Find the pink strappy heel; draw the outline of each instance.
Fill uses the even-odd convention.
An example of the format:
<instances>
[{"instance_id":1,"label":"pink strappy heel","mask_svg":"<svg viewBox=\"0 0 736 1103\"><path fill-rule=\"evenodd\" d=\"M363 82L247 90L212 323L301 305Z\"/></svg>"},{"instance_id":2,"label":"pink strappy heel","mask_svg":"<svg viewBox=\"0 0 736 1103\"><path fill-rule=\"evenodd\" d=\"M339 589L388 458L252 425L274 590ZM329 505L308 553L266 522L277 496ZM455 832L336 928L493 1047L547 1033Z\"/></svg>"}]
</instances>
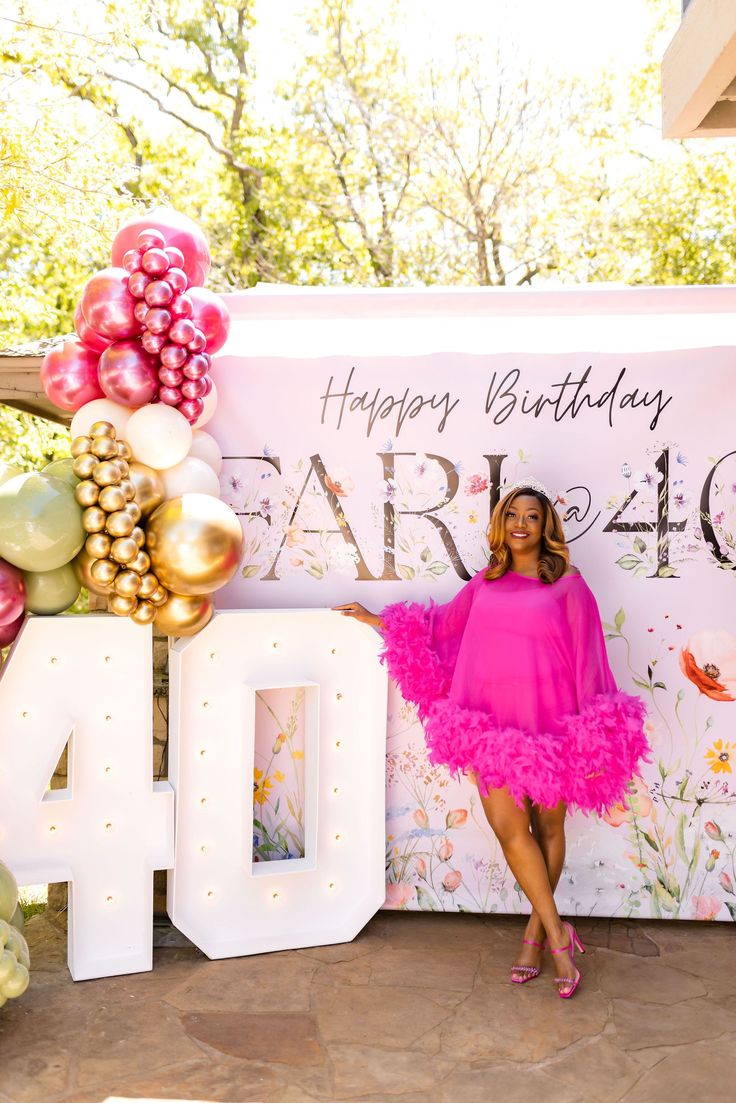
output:
<instances>
[{"instance_id":1,"label":"pink strappy heel","mask_svg":"<svg viewBox=\"0 0 736 1103\"><path fill-rule=\"evenodd\" d=\"M586 953L585 949L575 929L570 922L564 921L564 925L568 931L570 937L567 945L558 949L550 949L550 954L556 954L569 951L574 967L574 958L575 948L579 949L581 953ZM575 968L576 976L571 978L559 977L554 978L557 985L571 984L572 988L567 992L562 992L558 987L558 995L562 998L566 999L571 997L579 986L582 978L580 972Z\"/></svg>"},{"instance_id":2,"label":"pink strappy heel","mask_svg":"<svg viewBox=\"0 0 736 1103\"><path fill-rule=\"evenodd\" d=\"M535 966L513 965L511 973L511 982L519 984L523 984L536 977L540 974L541 970ZM523 943L536 946L543 949L547 942L541 942L534 940L523 939ZM521 977L514 976L514 972L527 974Z\"/></svg>"}]
</instances>

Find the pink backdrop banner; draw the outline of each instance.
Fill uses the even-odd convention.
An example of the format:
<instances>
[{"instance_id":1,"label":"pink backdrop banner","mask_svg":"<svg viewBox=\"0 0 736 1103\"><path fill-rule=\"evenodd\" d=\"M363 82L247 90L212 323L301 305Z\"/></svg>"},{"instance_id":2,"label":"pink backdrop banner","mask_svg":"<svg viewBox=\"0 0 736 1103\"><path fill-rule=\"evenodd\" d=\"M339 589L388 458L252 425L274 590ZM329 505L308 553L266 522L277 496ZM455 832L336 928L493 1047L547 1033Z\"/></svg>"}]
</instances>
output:
<instances>
[{"instance_id":1,"label":"pink backdrop banner","mask_svg":"<svg viewBox=\"0 0 736 1103\"><path fill-rule=\"evenodd\" d=\"M557 495L573 557L597 597L618 685L646 700L654 759L625 802L601 819L574 814L568 821L568 857L556 899L564 913L732 920L736 915L736 738L736 436L731 399L736 351L729 344L736 298L731 289L675 288L644 290L355 292L259 290L229 298L235 322L227 345L214 364L220 406L210 428L224 452L222 494L242 518L246 550L240 573L218 596L219 608L321 607L356 599L373 610L398 599L446 601L485 562L485 527L503 486L531 474ZM387 730L387 906L429 910L525 911L526 904L485 821L475 789L428 763L415 713L392 689ZM262 821L282 782L294 789L299 770L268 777L262 762L256 782ZM282 838L295 837L281 815Z\"/></svg>"}]
</instances>

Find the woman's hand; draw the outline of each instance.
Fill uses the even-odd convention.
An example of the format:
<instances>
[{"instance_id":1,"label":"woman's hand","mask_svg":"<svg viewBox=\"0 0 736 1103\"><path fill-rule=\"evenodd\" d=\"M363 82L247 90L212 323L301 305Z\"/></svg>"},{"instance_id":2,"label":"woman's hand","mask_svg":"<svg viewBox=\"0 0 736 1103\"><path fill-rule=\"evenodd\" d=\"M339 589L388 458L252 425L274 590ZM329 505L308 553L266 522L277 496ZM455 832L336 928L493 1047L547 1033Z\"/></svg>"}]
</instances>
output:
<instances>
[{"instance_id":1,"label":"woman's hand","mask_svg":"<svg viewBox=\"0 0 736 1103\"><path fill-rule=\"evenodd\" d=\"M383 628L383 623L379 615L372 613L359 603L353 602L332 607L333 611L337 611L346 616L350 616L362 622L370 625L379 629Z\"/></svg>"}]
</instances>

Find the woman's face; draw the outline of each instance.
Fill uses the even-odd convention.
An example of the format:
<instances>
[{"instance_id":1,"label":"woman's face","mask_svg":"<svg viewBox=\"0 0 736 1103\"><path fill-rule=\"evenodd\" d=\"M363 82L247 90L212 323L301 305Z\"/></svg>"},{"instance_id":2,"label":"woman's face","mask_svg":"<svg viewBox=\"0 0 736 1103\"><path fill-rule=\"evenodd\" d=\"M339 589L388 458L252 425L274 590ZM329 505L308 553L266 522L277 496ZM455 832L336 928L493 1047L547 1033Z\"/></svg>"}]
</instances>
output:
<instances>
[{"instance_id":1,"label":"woman's face","mask_svg":"<svg viewBox=\"0 0 736 1103\"><path fill-rule=\"evenodd\" d=\"M505 541L512 553L526 555L540 549L542 544L544 512L539 500L532 495L520 494L512 500L505 517Z\"/></svg>"}]
</instances>

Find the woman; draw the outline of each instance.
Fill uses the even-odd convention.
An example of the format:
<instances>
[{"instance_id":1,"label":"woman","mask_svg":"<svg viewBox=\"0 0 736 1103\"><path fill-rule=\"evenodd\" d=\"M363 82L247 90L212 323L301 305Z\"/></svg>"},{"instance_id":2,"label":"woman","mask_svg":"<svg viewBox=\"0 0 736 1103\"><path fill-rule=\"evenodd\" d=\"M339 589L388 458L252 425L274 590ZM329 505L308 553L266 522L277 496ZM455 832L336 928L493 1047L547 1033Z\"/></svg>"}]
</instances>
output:
<instances>
[{"instance_id":1,"label":"woman","mask_svg":"<svg viewBox=\"0 0 736 1103\"><path fill-rule=\"evenodd\" d=\"M640 699L618 691L608 664L598 609L593 595L577 569L571 566L561 522L546 489L532 479L511 488L494 509L489 529L490 566L473 577L447 605L396 603L375 616L358 603L337 606L338 611L379 628L386 642L382 658L406 699L415 703L425 730L430 759L467 775L478 787L482 806L512 872L532 905L520 954L510 973L512 982L523 983L539 975L542 949L550 948L560 997L572 997L582 978L573 960L576 947L585 952L574 928L560 919L553 896L565 858L564 820L568 806L599 812L625 796L628 783L649 748L643 731L644 707Z\"/></svg>"}]
</instances>

